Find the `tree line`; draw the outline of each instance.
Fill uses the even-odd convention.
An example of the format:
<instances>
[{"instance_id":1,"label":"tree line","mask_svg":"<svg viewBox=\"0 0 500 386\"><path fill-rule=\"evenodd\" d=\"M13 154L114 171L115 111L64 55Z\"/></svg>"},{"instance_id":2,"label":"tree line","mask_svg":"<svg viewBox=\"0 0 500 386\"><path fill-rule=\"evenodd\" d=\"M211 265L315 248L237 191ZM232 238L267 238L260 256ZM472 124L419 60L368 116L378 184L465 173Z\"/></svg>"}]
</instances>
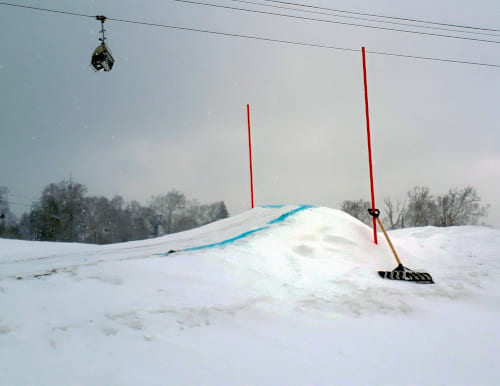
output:
<instances>
[{"instance_id":1,"label":"tree line","mask_svg":"<svg viewBox=\"0 0 500 386\"><path fill-rule=\"evenodd\" d=\"M87 188L82 184L64 180L58 183L52 183L43 189L40 199L32 204L31 210L19 219L10 211L8 200L8 189L0 186L0 237L30 240L77 242L103 244L145 239L195 228L229 216L225 203L221 201L210 204L201 204L196 200L188 200L183 193L174 189L163 195L153 196L146 207L135 201L125 202L122 196L116 195L111 199L105 197L87 196ZM393 201L390 197L383 198L382 220L388 229L395 229L408 227L433 226L477 225L482 218L487 216L489 205L482 205L480 197L474 188L469 186L462 189L454 188L442 195L432 195L428 187L416 186L408 191L405 199ZM370 226L373 220L366 210L372 206L368 200L346 200L341 203L341 209Z\"/></svg>"},{"instance_id":2,"label":"tree line","mask_svg":"<svg viewBox=\"0 0 500 386\"><path fill-rule=\"evenodd\" d=\"M487 216L490 205L482 205L480 197L472 185L461 189L457 188L450 189L447 193L439 195L432 195L428 187L416 186L407 192L406 199L393 201L389 196L383 199L384 207L380 208L382 219L389 229L396 229L408 227L435 226L442 227L464 225L477 225L482 218ZM372 205L369 201L362 199L358 200L346 200L341 203L341 209L365 223L371 225L372 219L367 210Z\"/></svg>"},{"instance_id":3,"label":"tree line","mask_svg":"<svg viewBox=\"0 0 500 386\"><path fill-rule=\"evenodd\" d=\"M8 189L4 187L0 188L0 237L30 240L74 242L105 244L145 239L195 228L229 216L225 203L221 201L210 204L201 204L196 200L188 200L184 194L176 190L172 190L163 195L153 196L146 207L135 201L125 202L122 196L116 195L111 199L105 197L87 196L87 189L85 185L71 181L64 180L58 183L52 183L43 189L40 199L32 204L31 210L19 219L11 212L8 201Z\"/></svg>"}]
</instances>

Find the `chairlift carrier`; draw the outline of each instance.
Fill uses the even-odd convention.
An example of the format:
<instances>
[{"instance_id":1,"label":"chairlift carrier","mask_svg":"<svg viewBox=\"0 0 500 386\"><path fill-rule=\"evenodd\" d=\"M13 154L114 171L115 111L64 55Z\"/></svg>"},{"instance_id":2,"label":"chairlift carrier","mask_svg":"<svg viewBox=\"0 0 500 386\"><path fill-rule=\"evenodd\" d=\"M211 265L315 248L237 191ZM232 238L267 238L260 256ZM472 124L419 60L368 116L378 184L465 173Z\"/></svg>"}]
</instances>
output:
<instances>
[{"instance_id":1,"label":"chairlift carrier","mask_svg":"<svg viewBox=\"0 0 500 386\"><path fill-rule=\"evenodd\" d=\"M104 22L106 21L106 17L102 15L98 16L95 18L101 22L101 29L100 33L103 35L98 39L101 43L94 51L92 55L91 61L91 65L95 71L105 70L105 72L109 72L112 68L114 63L114 59L108 47L106 46L105 41L106 40L105 35Z\"/></svg>"}]
</instances>

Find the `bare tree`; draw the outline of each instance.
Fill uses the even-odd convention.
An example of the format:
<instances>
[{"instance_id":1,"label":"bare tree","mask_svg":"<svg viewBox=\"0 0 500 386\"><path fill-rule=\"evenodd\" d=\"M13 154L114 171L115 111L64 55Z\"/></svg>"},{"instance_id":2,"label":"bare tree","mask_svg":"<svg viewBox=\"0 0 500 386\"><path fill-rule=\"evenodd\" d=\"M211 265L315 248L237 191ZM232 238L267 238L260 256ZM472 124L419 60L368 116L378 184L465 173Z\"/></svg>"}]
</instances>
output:
<instances>
[{"instance_id":1,"label":"bare tree","mask_svg":"<svg viewBox=\"0 0 500 386\"><path fill-rule=\"evenodd\" d=\"M133 239L145 239L153 236L153 229L152 225L150 221L153 214L154 216L154 212L149 208L141 206L139 202L133 201L128 204L126 210L129 214L131 218L133 231Z\"/></svg>"},{"instance_id":2,"label":"bare tree","mask_svg":"<svg viewBox=\"0 0 500 386\"><path fill-rule=\"evenodd\" d=\"M406 214L408 225L417 227L422 226L433 225L436 211L436 205L433 196L429 193L429 188L425 187L416 186L408 192L408 206Z\"/></svg>"},{"instance_id":3,"label":"bare tree","mask_svg":"<svg viewBox=\"0 0 500 386\"><path fill-rule=\"evenodd\" d=\"M487 216L487 212L490 206L480 206L481 199L474 188L471 185L465 188L460 190L456 188L450 189L447 194L441 195L436 198L436 220L435 225L440 226L469 225L476 225L481 217Z\"/></svg>"},{"instance_id":4,"label":"bare tree","mask_svg":"<svg viewBox=\"0 0 500 386\"><path fill-rule=\"evenodd\" d=\"M91 243L102 244L111 243L110 212L111 206L109 200L105 197L89 197L85 199L85 207L84 222L82 226L81 235L82 241Z\"/></svg>"},{"instance_id":5,"label":"bare tree","mask_svg":"<svg viewBox=\"0 0 500 386\"><path fill-rule=\"evenodd\" d=\"M185 202L184 208L175 215L172 227L172 232L178 232L194 228L200 226L222 219L227 218L229 215L225 203L222 201L209 204L205 204L201 205L197 200L190 200Z\"/></svg>"},{"instance_id":6,"label":"bare tree","mask_svg":"<svg viewBox=\"0 0 500 386\"><path fill-rule=\"evenodd\" d=\"M404 222L406 206L406 201L401 202L400 200L397 200L395 204L393 202L388 196L384 200L386 216L389 223L389 228L392 229L404 228L405 224Z\"/></svg>"},{"instance_id":7,"label":"bare tree","mask_svg":"<svg viewBox=\"0 0 500 386\"><path fill-rule=\"evenodd\" d=\"M162 218L165 231L167 234L174 232L174 218L181 210L185 208L186 203L186 199L183 193L176 190L172 190L165 195L153 196L150 206L154 211L163 216Z\"/></svg>"},{"instance_id":8,"label":"bare tree","mask_svg":"<svg viewBox=\"0 0 500 386\"><path fill-rule=\"evenodd\" d=\"M372 219L368 212L368 209L371 208L371 204L368 201L361 199L357 200L346 200L341 203L341 210L347 213L368 225L371 225Z\"/></svg>"}]
</instances>

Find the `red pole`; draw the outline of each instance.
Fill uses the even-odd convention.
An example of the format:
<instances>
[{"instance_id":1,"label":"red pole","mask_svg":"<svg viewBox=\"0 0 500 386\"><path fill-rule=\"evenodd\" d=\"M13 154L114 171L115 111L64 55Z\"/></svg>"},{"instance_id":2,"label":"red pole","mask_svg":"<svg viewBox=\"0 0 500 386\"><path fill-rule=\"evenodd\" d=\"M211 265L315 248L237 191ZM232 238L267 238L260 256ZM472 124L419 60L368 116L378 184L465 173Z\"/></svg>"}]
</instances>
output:
<instances>
[{"instance_id":1,"label":"red pole","mask_svg":"<svg viewBox=\"0 0 500 386\"><path fill-rule=\"evenodd\" d=\"M368 148L369 168L370 178L371 198L372 210L375 210L374 186L373 179L372 156L371 150L370 127L369 115L368 100L367 80L366 71L365 48L366 47L362 47L362 57L363 65L364 85L365 106L366 116L367 132L368 144ZM378 245L377 237L376 220L374 216L373 219L374 243Z\"/></svg>"},{"instance_id":2,"label":"red pole","mask_svg":"<svg viewBox=\"0 0 500 386\"><path fill-rule=\"evenodd\" d=\"M251 139L250 112L250 108L248 103L247 106L247 111L248 131L249 151L249 156L250 174L250 178L251 198L251 207L253 210L254 206L254 202L253 181L253 176L252 155Z\"/></svg>"}]
</instances>

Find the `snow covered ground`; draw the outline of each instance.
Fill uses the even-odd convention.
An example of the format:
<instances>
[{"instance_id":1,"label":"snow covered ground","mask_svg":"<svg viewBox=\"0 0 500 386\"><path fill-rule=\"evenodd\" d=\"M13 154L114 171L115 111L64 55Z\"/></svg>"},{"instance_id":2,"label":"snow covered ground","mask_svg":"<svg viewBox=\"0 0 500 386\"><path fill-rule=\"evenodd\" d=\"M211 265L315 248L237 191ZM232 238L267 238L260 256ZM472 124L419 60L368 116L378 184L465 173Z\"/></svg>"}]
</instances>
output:
<instances>
[{"instance_id":1,"label":"snow covered ground","mask_svg":"<svg viewBox=\"0 0 500 386\"><path fill-rule=\"evenodd\" d=\"M372 243L372 230L343 212L326 208L303 206L261 207L201 228L150 240L103 246L21 241L0 239L0 385L441 385L499 385L500 376L500 282L500 231L480 227L414 228L389 232L403 263L412 269L430 272L436 283L429 285L379 279L376 270L392 270L397 264L381 233L378 247Z\"/></svg>"}]
</instances>

